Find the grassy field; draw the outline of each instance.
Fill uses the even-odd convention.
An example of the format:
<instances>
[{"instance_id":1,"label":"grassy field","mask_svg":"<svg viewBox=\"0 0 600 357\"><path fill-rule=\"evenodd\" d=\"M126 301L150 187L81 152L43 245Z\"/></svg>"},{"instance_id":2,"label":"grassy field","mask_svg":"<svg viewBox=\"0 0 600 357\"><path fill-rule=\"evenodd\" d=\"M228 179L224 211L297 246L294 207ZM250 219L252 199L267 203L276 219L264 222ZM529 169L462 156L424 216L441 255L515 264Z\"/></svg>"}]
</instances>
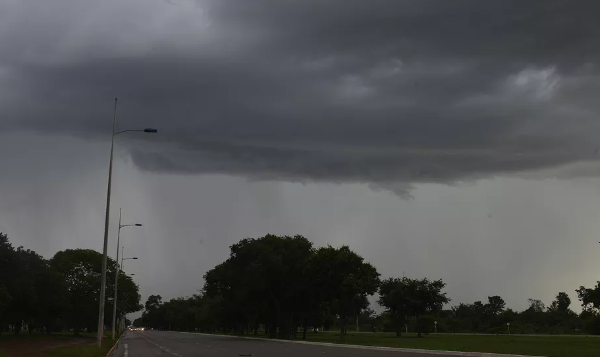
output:
<instances>
[{"instance_id":1,"label":"grassy field","mask_svg":"<svg viewBox=\"0 0 600 357\"><path fill-rule=\"evenodd\" d=\"M558 336L554 337L538 336L522 336L498 335L494 336L462 335L430 335L420 338L415 335L410 334L397 338L393 334L381 333L349 333L342 342L338 333L324 332L308 335L306 340L316 342L340 343L359 345L439 350L501 353L556 357L600 357L600 337Z\"/></svg>"}]
</instances>

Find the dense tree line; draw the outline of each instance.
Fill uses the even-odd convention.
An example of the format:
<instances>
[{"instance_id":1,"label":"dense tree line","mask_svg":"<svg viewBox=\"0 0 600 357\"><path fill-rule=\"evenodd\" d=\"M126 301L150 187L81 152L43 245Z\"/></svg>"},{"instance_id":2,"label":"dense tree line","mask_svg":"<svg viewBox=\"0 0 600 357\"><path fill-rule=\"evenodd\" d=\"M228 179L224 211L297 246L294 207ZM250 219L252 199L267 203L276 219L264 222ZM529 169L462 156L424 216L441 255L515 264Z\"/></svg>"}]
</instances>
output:
<instances>
[{"instance_id":1,"label":"dense tree line","mask_svg":"<svg viewBox=\"0 0 600 357\"><path fill-rule=\"evenodd\" d=\"M6 234L0 233L0 333L11 331L18 335L25 327L30 333L35 330L50 333L56 331L73 331L76 335L81 331L95 332L97 328L98 313L98 302L101 278L102 254L88 249L68 249L57 253L48 261L33 251L20 247L14 249ZM120 318L126 314L141 310L139 288L130 277L121 272L119 278L117 314ZM109 257L107 279L107 297L114 296L114 279L117 263ZM107 324L112 323L112 298L107 304L105 320Z\"/></svg>"},{"instance_id":2,"label":"dense tree line","mask_svg":"<svg viewBox=\"0 0 600 357\"><path fill-rule=\"evenodd\" d=\"M587 333L600 334L600 283L592 288L582 287L576 291L584 309L579 315L570 309L571 301L565 292L558 293L555 300L547 307L540 300L530 299L528 309L519 313L507 308L501 296L489 296L487 302L461 303L449 308L450 300L443 291L445 283L440 280L397 278L381 280L376 268L346 246L315 248L305 237L268 235L257 239L247 238L231 246L229 258L204 274L204 285L198 294L185 298L181 297L164 302L159 294L148 297L142 316L133 323L137 326L169 330L259 334L264 333L272 337L287 338L305 337L307 332L319 329L339 329L342 338L347 331L388 331L400 336L405 331L424 333L436 332L457 333L465 332L488 333L513 333ZM369 306L368 296L379 294L378 304L385 310L377 315Z\"/></svg>"}]
</instances>

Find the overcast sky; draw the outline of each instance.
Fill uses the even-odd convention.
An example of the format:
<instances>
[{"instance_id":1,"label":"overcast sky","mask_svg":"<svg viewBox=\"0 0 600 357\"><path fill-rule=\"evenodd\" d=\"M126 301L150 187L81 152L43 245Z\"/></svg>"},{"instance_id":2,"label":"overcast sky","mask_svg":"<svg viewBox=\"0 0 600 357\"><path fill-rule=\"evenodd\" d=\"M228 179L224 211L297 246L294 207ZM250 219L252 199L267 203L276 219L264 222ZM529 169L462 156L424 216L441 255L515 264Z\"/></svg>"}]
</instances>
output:
<instances>
[{"instance_id":1,"label":"overcast sky","mask_svg":"<svg viewBox=\"0 0 600 357\"><path fill-rule=\"evenodd\" d=\"M126 272L135 273L144 300L152 293L167 298L191 294L203 286L202 274L228 257L228 247L242 238L276 234L302 234L319 246L346 244L377 266L383 277L398 276L442 278L454 303L484 300L490 295L501 295L513 309L525 309L529 297L549 303L559 291L567 291L578 309L574 288L594 284L600 271L600 164L598 155L600 94L600 5L597 1L429 0L124 0L2 0L0 9L0 227L15 245L23 245L48 257L65 248L102 248L107 169L114 97L119 97L118 129L159 128L158 135L128 134L117 137L109 252L114 257L119 207L123 208L124 223L141 223L145 226L121 231L126 255L141 258L124 264Z\"/></svg>"}]
</instances>

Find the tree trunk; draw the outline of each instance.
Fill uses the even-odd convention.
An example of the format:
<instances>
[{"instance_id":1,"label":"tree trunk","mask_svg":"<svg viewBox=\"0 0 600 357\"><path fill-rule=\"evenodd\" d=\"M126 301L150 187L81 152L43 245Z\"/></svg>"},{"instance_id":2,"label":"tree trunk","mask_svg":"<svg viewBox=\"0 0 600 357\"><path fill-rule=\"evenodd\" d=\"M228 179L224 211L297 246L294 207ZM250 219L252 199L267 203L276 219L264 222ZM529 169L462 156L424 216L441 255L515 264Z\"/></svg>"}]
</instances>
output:
<instances>
[{"instance_id":1,"label":"tree trunk","mask_svg":"<svg viewBox=\"0 0 600 357\"><path fill-rule=\"evenodd\" d=\"M343 342L345 336L346 324L346 319L345 317L341 317L340 320L340 338Z\"/></svg>"},{"instance_id":2,"label":"tree trunk","mask_svg":"<svg viewBox=\"0 0 600 357\"><path fill-rule=\"evenodd\" d=\"M396 330L396 337L401 337L402 333L402 331L401 327L398 327Z\"/></svg>"},{"instance_id":3,"label":"tree trunk","mask_svg":"<svg viewBox=\"0 0 600 357\"><path fill-rule=\"evenodd\" d=\"M289 328L288 324L287 324L284 319L283 323L280 324L278 333L277 337L281 339L283 339L287 338Z\"/></svg>"},{"instance_id":4,"label":"tree trunk","mask_svg":"<svg viewBox=\"0 0 600 357\"><path fill-rule=\"evenodd\" d=\"M297 327L297 323L295 318L295 314L293 313L291 314L290 329L291 327L290 336L292 338L296 338Z\"/></svg>"},{"instance_id":5,"label":"tree trunk","mask_svg":"<svg viewBox=\"0 0 600 357\"><path fill-rule=\"evenodd\" d=\"M306 340L307 332L307 318L305 317L303 321L303 335L302 339L305 340Z\"/></svg>"},{"instance_id":6,"label":"tree trunk","mask_svg":"<svg viewBox=\"0 0 600 357\"><path fill-rule=\"evenodd\" d=\"M79 323L75 323L73 327L74 336L79 336L80 334L80 328Z\"/></svg>"},{"instance_id":7,"label":"tree trunk","mask_svg":"<svg viewBox=\"0 0 600 357\"><path fill-rule=\"evenodd\" d=\"M269 328L269 337L272 338L276 338L277 336L277 326L276 324L272 322L270 327Z\"/></svg>"},{"instance_id":8,"label":"tree trunk","mask_svg":"<svg viewBox=\"0 0 600 357\"><path fill-rule=\"evenodd\" d=\"M274 305L275 305L275 310L276 314L273 318L273 331L270 332L270 337L274 338L277 337L277 326L279 326L279 334L281 335L282 326L281 321L283 320L281 316L281 310L279 302L275 297L271 289L269 289L271 297L272 297Z\"/></svg>"}]
</instances>

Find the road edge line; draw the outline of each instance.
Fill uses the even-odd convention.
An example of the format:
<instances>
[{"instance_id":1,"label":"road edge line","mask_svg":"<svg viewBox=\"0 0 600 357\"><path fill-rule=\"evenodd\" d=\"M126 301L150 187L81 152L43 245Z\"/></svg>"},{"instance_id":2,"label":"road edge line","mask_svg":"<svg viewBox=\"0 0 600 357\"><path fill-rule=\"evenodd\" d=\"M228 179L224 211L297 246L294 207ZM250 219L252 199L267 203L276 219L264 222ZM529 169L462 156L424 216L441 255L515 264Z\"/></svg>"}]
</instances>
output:
<instances>
[{"instance_id":1,"label":"road edge line","mask_svg":"<svg viewBox=\"0 0 600 357\"><path fill-rule=\"evenodd\" d=\"M435 350L421 349L401 348L378 346L370 346L360 345L342 344L292 340L274 339L256 337L236 336L232 335L210 334L191 332L165 331L166 332L184 333L191 334L209 336L214 336L234 338L239 338L251 340L257 340L274 342L313 345L332 347L357 349L370 350L375 350L397 352L405 352L434 355L448 355L474 357L545 357L547 356L526 355L506 354L502 354L487 352L477 352L455 351Z\"/></svg>"},{"instance_id":2,"label":"road edge line","mask_svg":"<svg viewBox=\"0 0 600 357\"><path fill-rule=\"evenodd\" d=\"M106 355L106 357L110 357L112 353L113 353L115 349L118 345L122 338L125 334L126 331L124 331L119 337L118 339L113 346Z\"/></svg>"}]
</instances>

